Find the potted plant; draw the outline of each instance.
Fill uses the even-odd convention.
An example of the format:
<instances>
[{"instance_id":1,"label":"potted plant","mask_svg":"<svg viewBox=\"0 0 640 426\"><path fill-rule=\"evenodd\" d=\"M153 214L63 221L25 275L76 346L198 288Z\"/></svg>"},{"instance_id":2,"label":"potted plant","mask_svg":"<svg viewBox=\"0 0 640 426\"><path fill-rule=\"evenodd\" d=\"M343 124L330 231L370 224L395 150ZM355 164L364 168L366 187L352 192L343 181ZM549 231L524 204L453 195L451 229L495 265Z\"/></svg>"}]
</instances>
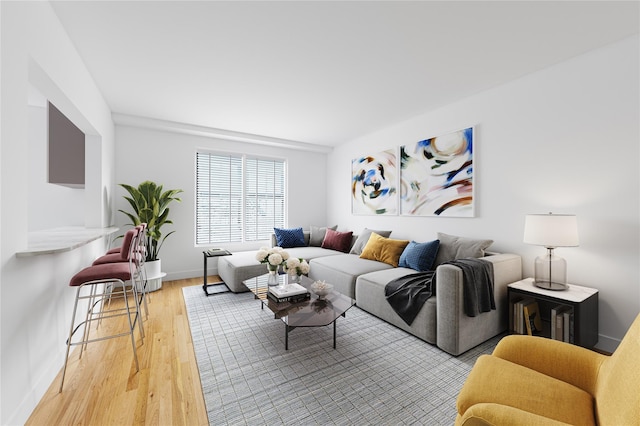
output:
<instances>
[{"instance_id":1,"label":"potted plant","mask_svg":"<svg viewBox=\"0 0 640 426\"><path fill-rule=\"evenodd\" d=\"M163 186L150 181L144 181L136 187L126 184L118 184L128 192L129 196L124 196L132 208L133 212L118 210L129 218L131 223L127 225L137 226L142 223L147 223L145 267L148 279L154 279L159 277L161 273L159 253L165 239L175 231L170 232L163 236L161 230L164 225L174 223L168 219L170 211L168 207L172 201L182 201L176 195L184 191L177 189L163 191Z\"/></svg>"}]
</instances>

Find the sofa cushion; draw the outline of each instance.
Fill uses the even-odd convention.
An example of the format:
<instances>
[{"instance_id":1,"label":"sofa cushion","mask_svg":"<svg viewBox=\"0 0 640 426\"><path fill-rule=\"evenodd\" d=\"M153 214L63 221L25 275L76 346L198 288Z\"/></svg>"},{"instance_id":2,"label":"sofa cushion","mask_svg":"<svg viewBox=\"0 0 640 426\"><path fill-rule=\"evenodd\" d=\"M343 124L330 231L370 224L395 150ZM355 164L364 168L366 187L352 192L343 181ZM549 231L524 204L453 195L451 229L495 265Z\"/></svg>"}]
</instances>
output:
<instances>
[{"instance_id":1,"label":"sofa cushion","mask_svg":"<svg viewBox=\"0 0 640 426\"><path fill-rule=\"evenodd\" d=\"M320 227L312 225L310 227L310 235L309 244L310 246L321 247L323 241L326 234L326 229L331 229L335 231L337 229L337 225L330 227Z\"/></svg>"},{"instance_id":2,"label":"sofa cushion","mask_svg":"<svg viewBox=\"0 0 640 426\"><path fill-rule=\"evenodd\" d=\"M454 260L468 257L479 258L485 256L485 251L493 242L493 240L487 239L474 239L445 234L446 233L438 233L437 235L440 242L439 247L434 266L437 266L443 263Z\"/></svg>"},{"instance_id":3,"label":"sofa cushion","mask_svg":"<svg viewBox=\"0 0 640 426\"><path fill-rule=\"evenodd\" d=\"M371 234L374 232L381 236L385 237L389 237L392 231L385 231L373 230L365 228L361 234L358 237L349 252L351 254L355 254L359 255L361 254L369 239Z\"/></svg>"},{"instance_id":4,"label":"sofa cushion","mask_svg":"<svg viewBox=\"0 0 640 426\"><path fill-rule=\"evenodd\" d=\"M408 244L402 253L399 260L399 266L413 269L419 271L427 271L431 270L438 252L439 244L439 240L435 240L429 242L419 243L412 241Z\"/></svg>"},{"instance_id":5,"label":"sofa cushion","mask_svg":"<svg viewBox=\"0 0 640 426\"><path fill-rule=\"evenodd\" d=\"M355 289L355 297L358 307L394 325L431 344L436 344L437 339L436 334L436 306L437 302L435 295L427 300L411 325L407 325L393 309L385 297L385 287L387 283L396 279L416 272L411 269L398 267L375 271L359 275L356 280Z\"/></svg>"},{"instance_id":6,"label":"sofa cushion","mask_svg":"<svg viewBox=\"0 0 640 426\"><path fill-rule=\"evenodd\" d=\"M345 232L341 232L335 231L331 229L327 229L326 232L325 237L322 243L322 248L330 249L339 251L345 253L349 251L349 247L351 246L352 236L353 235L352 231Z\"/></svg>"},{"instance_id":7,"label":"sofa cushion","mask_svg":"<svg viewBox=\"0 0 640 426\"><path fill-rule=\"evenodd\" d=\"M343 253L332 256L326 256L312 259L309 263L310 267L309 278L316 280L324 280L334 285L334 290L355 299L355 286L356 278L361 275L366 273L393 268L388 264L361 258L356 255Z\"/></svg>"},{"instance_id":8,"label":"sofa cushion","mask_svg":"<svg viewBox=\"0 0 640 426\"><path fill-rule=\"evenodd\" d=\"M361 258L383 262L389 264L394 267L398 266L400 256L405 248L409 244L409 240L401 240L386 238L374 232L372 232L367 243L364 248L360 256Z\"/></svg>"},{"instance_id":9,"label":"sofa cushion","mask_svg":"<svg viewBox=\"0 0 640 426\"><path fill-rule=\"evenodd\" d=\"M283 248L301 247L306 246L303 230L300 226L299 228L292 228L288 229L282 228L274 228L274 232L276 237L277 245Z\"/></svg>"},{"instance_id":10,"label":"sofa cushion","mask_svg":"<svg viewBox=\"0 0 640 426\"><path fill-rule=\"evenodd\" d=\"M303 247L290 248L286 249L286 250L290 257L300 258L308 261L315 258L327 256L332 256L344 253L334 250L311 246L307 246Z\"/></svg>"}]
</instances>

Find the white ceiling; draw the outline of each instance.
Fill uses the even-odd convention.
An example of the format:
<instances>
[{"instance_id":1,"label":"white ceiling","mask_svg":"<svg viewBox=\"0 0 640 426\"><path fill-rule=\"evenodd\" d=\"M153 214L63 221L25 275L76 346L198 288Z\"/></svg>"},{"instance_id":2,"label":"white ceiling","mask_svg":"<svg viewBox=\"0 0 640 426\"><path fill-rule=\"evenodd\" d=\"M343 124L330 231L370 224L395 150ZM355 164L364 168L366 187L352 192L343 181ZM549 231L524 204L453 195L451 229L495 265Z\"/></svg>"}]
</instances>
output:
<instances>
[{"instance_id":1,"label":"white ceiling","mask_svg":"<svg viewBox=\"0 0 640 426\"><path fill-rule=\"evenodd\" d=\"M53 1L53 7L114 113L132 115L322 145L335 145L445 105L639 32L639 3L635 1L619 2L420 1L326 1L322 2L294 1L275 2L165 1Z\"/></svg>"}]
</instances>

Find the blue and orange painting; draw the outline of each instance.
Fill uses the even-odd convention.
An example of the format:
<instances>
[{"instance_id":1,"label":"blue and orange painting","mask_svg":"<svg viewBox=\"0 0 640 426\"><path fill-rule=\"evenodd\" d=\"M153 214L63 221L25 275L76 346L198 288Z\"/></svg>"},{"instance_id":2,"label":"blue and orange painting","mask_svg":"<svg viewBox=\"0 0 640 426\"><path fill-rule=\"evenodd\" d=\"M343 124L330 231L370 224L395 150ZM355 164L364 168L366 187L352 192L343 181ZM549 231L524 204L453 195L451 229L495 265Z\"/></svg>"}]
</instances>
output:
<instances>
[{"instance_id":1,"label":"blue and orange painting","mask_svg":"<svg viewBox=\"0 0 640 426\"><path fill-rule=\"evenodd\" d=\"M405 215L465 217L474 217L473 153L474 132L472 127L440 136L423 140L411 145L404 145L400 147L400 214Z\"/></svg>"},{"instance_id":2,"label":"blue and orange painting","mask_svg":"<svg viewBox=\"0 0 640 426\"><path fill-rule=\"evenodd\" d=\"M351 190L353 214L372 215L396 215L398 210L397 177L397 163L395 150L392 149L358 158L352 160L352 181Z\"/></svg>"}]
</instances>

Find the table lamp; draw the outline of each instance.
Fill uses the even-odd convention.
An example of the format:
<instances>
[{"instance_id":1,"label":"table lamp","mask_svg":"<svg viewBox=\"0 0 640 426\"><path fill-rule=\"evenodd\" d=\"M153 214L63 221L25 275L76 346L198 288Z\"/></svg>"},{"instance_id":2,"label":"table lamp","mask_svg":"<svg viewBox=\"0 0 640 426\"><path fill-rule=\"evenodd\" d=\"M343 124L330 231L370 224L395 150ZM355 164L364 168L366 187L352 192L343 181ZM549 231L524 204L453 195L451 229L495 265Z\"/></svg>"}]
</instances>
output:
<instances>
[{"instance_id":1,"label":"table lamp","mask_svg":"<svg viewBox=\"0 0 640 426\"><path fill-rule=\"evenodd\" d=\"M555 255L553 250L558 247L573 247L578 246L577 220L575 215L550 214L535 214L525 215L524 242L530 244L543 246L547 248L546 256L540 256L535 259L534 284L539 287L551 290L568 290L567 279L567 265L566 260Z\"/></svg>"}]
</instances>

